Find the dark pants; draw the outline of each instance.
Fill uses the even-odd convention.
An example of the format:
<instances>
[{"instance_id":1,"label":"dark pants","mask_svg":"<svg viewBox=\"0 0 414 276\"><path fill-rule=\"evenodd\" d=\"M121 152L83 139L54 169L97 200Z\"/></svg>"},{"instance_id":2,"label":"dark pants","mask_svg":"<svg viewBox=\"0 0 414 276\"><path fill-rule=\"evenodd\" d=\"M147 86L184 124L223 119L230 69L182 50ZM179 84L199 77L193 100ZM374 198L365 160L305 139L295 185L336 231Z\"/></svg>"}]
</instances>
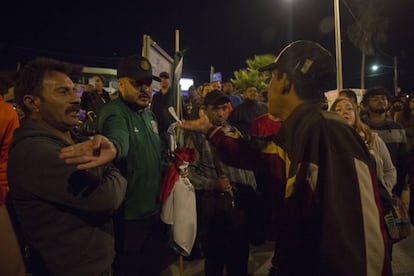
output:
<instances>
[{"instance_id":1,"label":"dark pants","mask_svg":"<svg viewBox=\"0 0 414 276\"><path fill-rule=\"evenodd\" d=\"M414 183L410 183L410 199L409 208L409 212L411 223L413 226L414 224Z\"/></svg>"},{"instance_id":2,"label":"dark pants","mask_svg":"<svg viewBox=\"0 0 414 276\"><path fill-rule=\"evenodd\" d=\"M214 196L209 192L199 194L200 220L200 236L205 256L205 267L204 271L206 276L216 276L223 275L224 268L226 268L228 275L243 276L248 274L249 241L247 234L247 230L243 211L237 207L217 209L218 205L224 206L229 204L217 204L218 198L212 199L208 197ZM215 208L215 210L205 210L205 208ZM227 192L223 197L228 197ZM224 199L219 196L220 200Z\"/></svg>"},{"instance_id":3,"label":"dark pants","mask_svg":"<svg viewBox=\"0 0 414 276\"><path fill-rule=\"evenodd\" d=\"M249 246L246 236L245 231L238 231L240 232L235 232L231 235L225 235L226 239L219 238L220 241L214 241L212 237L211 236L209 242L204 244L205 256L205 276L214 276L223 275L224 269L226 267L227 275L244 276L248 274L248 268Z\"/></svg>"},{"instance_id":4,"label":"dark pants","mask_svg":"<svg viewBox=\"0 0 414 276\"><path fill-rule=\"evenodd\" d=\"M147 218L139 220L128 221L120 219L115 220L116 225L115 230L116 258L114 265L114 275L118 276L139 275L150 276L155 275L159 275L163 269L169 250L166 233L166 225L160 220L159 213Z\"/></svg>"}]
</instances>

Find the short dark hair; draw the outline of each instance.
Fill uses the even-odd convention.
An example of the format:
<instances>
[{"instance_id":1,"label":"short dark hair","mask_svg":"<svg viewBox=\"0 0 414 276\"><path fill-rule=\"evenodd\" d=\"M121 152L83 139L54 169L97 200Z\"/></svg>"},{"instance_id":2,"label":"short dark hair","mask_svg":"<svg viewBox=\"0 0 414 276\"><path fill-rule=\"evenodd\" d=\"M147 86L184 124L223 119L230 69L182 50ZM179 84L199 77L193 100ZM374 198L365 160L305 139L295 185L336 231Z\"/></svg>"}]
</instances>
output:
<instances>
[{"instance_id":1,"label":"short dark hair","mask_svg":"<svg viewBox=\"0 0 414 276\"><path fill-rule=\"evenodd\" d=\"M297 78L293 75L291 73L279 70L278 73L278 79L281 79L284 73L286 74L288 79L291 83L291 85L294 84L296 93L300 99L307 101L317 101L324 102L327 100L325 94L322 92L327 92L318 88L312 87L308 81ZM316 92L318 93L309 93L310 91ZM321 79L321 82L325 81Z\"/></svg>"},{"instance_id":2,"label":"short dark hair","mask_svg":"<svg viewBox=\"0 0 414 276\"><path fill-rule=\"evenodd\" d=\"M246 84L244 90L247 90L247 88L253 87L257 89L257 85L253 84Z\"/></svg>"},{"instance_id":3,"label":"short dark hair","mask_svg":"<svg viewBox=\"0 0 414 276\"><path fill-rule=\"evenodd\" d=\"M225 80L227 81L223 82L223 86L228 83L232 85L231 86L233 87L234 90L236 88L235 84L230 80Z\"/></svg>"},{"instance_id":4,"label":"short dark hair","mask_svg":"<svg viewBox=\"0 0 414 276\"><path fill-rule=\"evenodd\" d=\"M98 77L101 81L104 86L105 84L105 79L102 75L96 74L91 77Z\"/></svg>"},{"instance_id":5,"label":"short dark hair","mask_svg":"<svg viewBox=\"0 0 414 276\"><path fill-rule=\"evenodd\" d=\"M160 78L164 78L169 79L170 77L169 73L165 71L164 71L160 73L159 76Z\"/></svg>"},{"instance_id":6,"label":"short dark hair","mask_svg":"<svg viewBox=\"0 0 414 276\"><path fill-rule=\"evenodd\" d=\"M42 86L42 82L46 74L52 72L60 72L69 75L72 71L72 66L65 62L49 58L36 58L25 65L21 71L18 78L14 89L15 101L24 112L28 115L28 111L23 102L23 97L26 95L30 95L37 96L41 97Z\"/></svg>"},{"instance_id":7,"label":"short dark hair","mask_svg":"<svg viewBox=\"0 0 414 276\"><path fill-rule=\"evenodd\" d=\"M370 98L371 98L378 95L382 95L386 96L388 101L392 100L391 99L391 96L387 89L384 87L380 86L376 86L376 87L369 88L364 95L362 100L363 104L367 104Z\"/></svg>"}]
</instances>

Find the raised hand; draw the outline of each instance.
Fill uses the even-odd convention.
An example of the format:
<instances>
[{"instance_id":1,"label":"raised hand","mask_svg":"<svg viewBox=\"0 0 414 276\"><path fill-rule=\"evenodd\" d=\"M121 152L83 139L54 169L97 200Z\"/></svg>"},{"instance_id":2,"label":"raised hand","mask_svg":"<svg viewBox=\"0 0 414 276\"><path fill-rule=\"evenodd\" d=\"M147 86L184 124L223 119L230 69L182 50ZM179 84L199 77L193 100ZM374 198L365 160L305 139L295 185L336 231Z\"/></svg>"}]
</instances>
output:
<instances>
[{"instance_id":1,"label":"raised hand","mask_svg":"<svg viewBox=\"0 0 414 276\"><path fill-rule=\"evenodd\" d=\"M67 164L78 164L77 169L84 170L93 168L99 166L103 165L113 160L116 156L117 151L113 144L109 139L104 136L100 135L96 135L91 139L81 143L76 144L63 148L60 153L59 158L64 159Z\"/></svg>"},{"instance_id":2,"label":"raised hand","mask_svg":"<svg viewBox=\"0 0 414 276\"><path fill-rule=\"evenodd\" d=\"M183 120L182 124L178 126L184 129L200 132L205 133L207 133L208 130L212 125L208 118L203 109L200 109L199 114L199 119L195 120Z\"/></svg>"}]
</instances>

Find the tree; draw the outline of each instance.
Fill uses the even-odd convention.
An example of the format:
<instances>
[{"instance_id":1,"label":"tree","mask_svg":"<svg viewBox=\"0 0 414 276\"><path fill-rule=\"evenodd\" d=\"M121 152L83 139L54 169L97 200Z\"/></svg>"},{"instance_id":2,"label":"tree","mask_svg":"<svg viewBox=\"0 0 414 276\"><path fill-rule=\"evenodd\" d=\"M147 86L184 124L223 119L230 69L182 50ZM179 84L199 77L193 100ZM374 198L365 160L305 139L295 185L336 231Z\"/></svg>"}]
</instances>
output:
<instances>
[{"instance_id":1,"label":"tree","mask_svg":"<svg viewBox=\"0 0 414 276\"><path fill-rule=\"evenodd\" d=\"M270 77L270 72L259 72L258 69L275 61L275 56L270 54L265 54L263 55L255 55L253 59L247 59L246 63L248 67L246 69L242 69L234 72L234 79L232 78L231 80L238 89L243 90L250 85L254 85L261 92L267 90L267 82Z\"/></svg>"},{"instance_id":2,"label":"tree","mask_svg":"<svg viewBox=\"0 0 414 276\"><path fill-rule=\"evenodd\" d=\"M359 1L359 17L355 18L356 22L348 27L347 32L349 38L356 48L357 47L362 53L361 66L361 89L365 89L365 69L366 57L367 55L371 56L375 54L375 47L378 45L387 41L387 34L389 23L389 18L380 15L384 5L383 5L382 1L374 0L367 0L363 1Z\"/></svg>"}]
</instances>

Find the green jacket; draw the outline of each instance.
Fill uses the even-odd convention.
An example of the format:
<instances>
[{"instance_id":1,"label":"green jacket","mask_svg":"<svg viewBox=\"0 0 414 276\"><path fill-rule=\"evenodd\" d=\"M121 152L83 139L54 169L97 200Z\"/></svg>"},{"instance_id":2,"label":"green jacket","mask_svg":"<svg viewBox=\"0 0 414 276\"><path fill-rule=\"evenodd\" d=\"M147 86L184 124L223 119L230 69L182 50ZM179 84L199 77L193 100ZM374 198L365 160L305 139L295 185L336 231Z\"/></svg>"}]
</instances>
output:
<instances>
[{"instance_id":1,"label":"green jacket","mask_svg":"<svg viewBox=\"0 0 414 276\"><path fill-rule=\"evenodd\" d=\"M160 206L158 200L160 190L162 170L161 155L161 143L158 133L156 120L152 112L147 109L139 111L135 111L124 102L122 97L108 103L101 109L98 119L98 132L102 134L111 140L117 149L116 164L126 178L128 182L125 204L124 219L129 220L133 220L143 218L154 214L159 211Z\"/></svg>"}]
</instances>

